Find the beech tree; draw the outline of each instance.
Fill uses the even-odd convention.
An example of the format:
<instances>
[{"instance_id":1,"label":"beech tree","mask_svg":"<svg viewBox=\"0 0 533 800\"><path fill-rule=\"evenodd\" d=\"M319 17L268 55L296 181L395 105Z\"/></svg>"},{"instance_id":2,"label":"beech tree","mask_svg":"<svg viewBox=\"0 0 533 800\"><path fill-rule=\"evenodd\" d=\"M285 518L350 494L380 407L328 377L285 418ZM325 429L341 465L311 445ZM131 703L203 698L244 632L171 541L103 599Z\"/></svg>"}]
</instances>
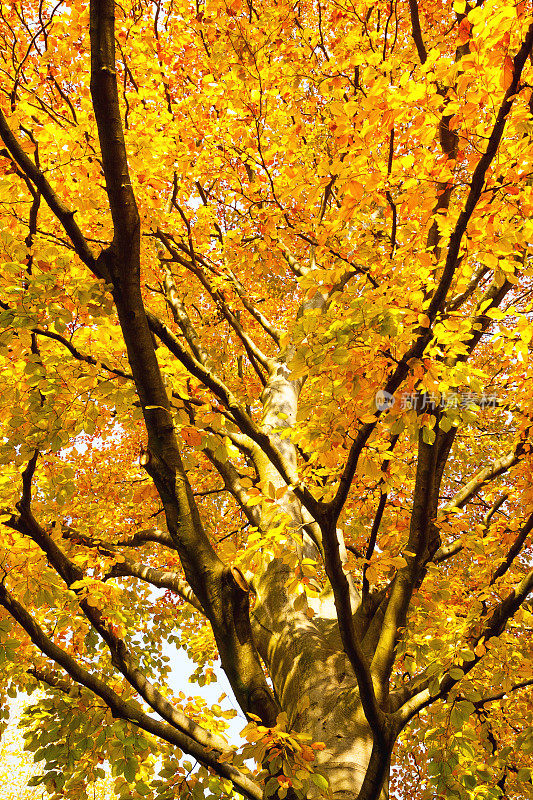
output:
<instances>
[{"instance_id":1,"label":"beech tree","mask_svg":"<svg viewBox=\"0 0 533 800\"><path fill-rule=\"evenodd\" d=\"M90 0L20 0L0 5L1 256L0 625L3 695L40 688L26 715L26 743L44 765L39 781L52 797L82 798L110 763L119 798L221 797L374 800L386 798L526 798L531 796L532 708L532 400L533 22L528 0L426 0L219 0ZM218 659L246 721L240 748L224 734L231 712L169 689L170 645L179 645L196 663L200 687L213 680Z\"/></svg>"}]
</instances>

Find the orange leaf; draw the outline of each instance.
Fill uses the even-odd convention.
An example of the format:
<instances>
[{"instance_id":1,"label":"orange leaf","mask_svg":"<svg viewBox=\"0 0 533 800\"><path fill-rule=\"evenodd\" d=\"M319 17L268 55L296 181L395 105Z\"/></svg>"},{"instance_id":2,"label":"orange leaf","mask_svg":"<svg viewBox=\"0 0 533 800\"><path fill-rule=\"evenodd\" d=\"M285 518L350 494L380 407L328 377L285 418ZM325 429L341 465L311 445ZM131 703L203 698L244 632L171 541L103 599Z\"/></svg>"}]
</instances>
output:
<instances>
[{"instance_id":1,"label":"orange leaf","mask_svg":"<svg viewBox=\"0 0 533 800\"><path fill-rule=\"evenodd\" d=\"M513 61L509 55L506 55L500 80L502 88L506 91L512 83L514 72L514 66Z\"/></svg>"}]
</instances>

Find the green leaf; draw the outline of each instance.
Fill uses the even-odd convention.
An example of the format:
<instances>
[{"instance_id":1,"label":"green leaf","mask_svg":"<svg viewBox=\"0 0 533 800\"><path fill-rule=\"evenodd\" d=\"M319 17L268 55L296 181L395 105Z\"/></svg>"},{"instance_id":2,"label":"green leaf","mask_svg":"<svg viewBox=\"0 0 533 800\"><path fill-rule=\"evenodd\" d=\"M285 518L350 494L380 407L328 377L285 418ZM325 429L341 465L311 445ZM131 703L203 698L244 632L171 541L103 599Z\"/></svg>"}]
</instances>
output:
<instances>
[{"instance_id":1,"label":"green leaf","mask_svg":"<svg viewBox=\"0 0 533 800\"><path fill-rule=\"evenodd\" d=\"M265 788L265 794L267 797L272 796L276 793L280 785L277 778L270 778L267 782Z\"/></svg>"},{"instance_id":2,"label":"green leaf","mask_svg":"<svg viewBox=\"0 0 533 800\"><path fill-rule=\"evenodd\" d=\"M462 680L460 679L464 677L464 673L462 669L458 668L452 668L449 672L450 677L454 680L457 681Z\"/></svg>"},{"instance_id":3,"label":"green leaf","mask_svg":"<svg viewBox=\"0 0 533 800\"><path fill-rule=\"evenodd\" d=\"M310 780L319 788L323 791L327 791L329 786L328 780L322 775L318 773L310 773Z\"/></svg>"},{"instance_id":4,"label":"green leaf","mask_svg":"<svg viewBox=\"0 0 533 800\"><path fill-rule=\"evenodd\" d=\"M136 773L137 773L138 763L136 759L128 759L125 764L125 767L123 772L124 776L128 783L132 783L135 779Z\"/></svg>"}]
</instances>

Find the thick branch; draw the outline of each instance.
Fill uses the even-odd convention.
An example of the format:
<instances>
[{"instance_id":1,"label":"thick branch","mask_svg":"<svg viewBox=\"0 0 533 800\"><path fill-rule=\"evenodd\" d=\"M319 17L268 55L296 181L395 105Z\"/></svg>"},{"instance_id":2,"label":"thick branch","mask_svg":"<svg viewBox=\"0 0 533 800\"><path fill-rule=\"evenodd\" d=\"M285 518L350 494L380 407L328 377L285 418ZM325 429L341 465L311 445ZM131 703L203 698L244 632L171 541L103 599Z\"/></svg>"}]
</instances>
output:
<instances>
[{"instance_id":1,"label":"thick branch","mask_svg":"<svg viewBox=\"0 0 533 800\"><path fill-rule=\"evenodd\" d=\"M434 321L444 302L456 270L462 238L482 192L486 174L495 156L504 130L507 117L511 110L518 87L522 70L533 45L533 22L513 62L513 77L502 102L485 152L479 161L474 171L464 209L460 214L449 241L447 257L439 284L432 298L427 314L431 323ZM376 422L363 425L352 445L337 493L330 505L337 519L346 500L357 466L359 455L375 427L380 412L376 411ZM421 331L416 341L402 358L384 388L386 392L393 394L408 374L411 359L420 357L432 337L431 329Z\"/></svg>"},{"instance_id":2,"label":"thick branch","mask_svg":"<svg viewBox=\"0 0 533 800\"><path fill-rule=\"evenodd\" d=\"M209 355L205 350L187 312L185 307L178 294L173 277L169 269L167 268L164 281L165 297L170 307L174 320L179 326L184 336L196 359L204 366L208 369Z\"/></svg>"},{"instance_id":3,"label":"thick branch","mask_svg":"<svg viewBox=\"0 0 533 800\"><path fill-rule=\"evenodd\" d=\"M114 0L91 0L90 11L91 71L90 89L97 125L107 192L115 235L122 248L135 248L140 224L137 206L130 179L120 109L115 67L115 40L114 29L115 7Z\"/></svg>"},{"instance_id":4,"label":"thick branch","mask_svg":"<svg viewBox=\"0 0 533 800\"><path fill-rule=\"evenodd\" d=\"M463 547L462 541L458 539L448 545L440 547L436 552L432 559L433 563L440 563L452 557L462 551Z\"/></svg>"},{"instance_id":5,"label":"thick branch","mask_svg":"<svg viewBox=\"0 0 533 800\"><path fill-rule=\"evenodd\" d=\"M486 265L482 264L475 271L465 289L459 294L452 298L446 307L446 312L453 312L458 310L473 294L489 271L489 269Z\"/></svg>"},{"instance_id":6,"label":"thick branch","mask_svg":"<svg viewBox=\"0 0 533 800\"><path fill-rule=\"evenodd\" d=\"M136 547L148 543L155 543L160 544L171 549L176 550L176 546L170 535L166 532L151 528L139 531L114 542L92 538L80 533L73 529L63 525L62 532L63 538L72 540L85 546L93 548L103 547L109 549L114 549L118 547Z\"/></svg>"},{"instance_id":7,"label":"thick branch","mask_svg":"<svg viewBox=\"0 0 533 800\"><path fill-rule=\"evenodd\" d=\"M382 411L376 410L375 414L376 420L361 426L357 435L351 446L345 466L339 482L337 493L329 505L332 514L338 519L348 495L357 467L358 461L366 443L374 431ZM478 309L474 315L466 353L460 355L455 361L465 361L475 348L492 321L487 315L488 309L497 307L510 289L513 284L506 280L500 285L494 281L489 287L478 305ZM429 328L421 330L418 338L400 360L394 372L390 377L384 388L385 393L394 394L408 374L412 360L420 358L432 337L432 332ZM486 303L487 299L490 303L483 312L479 311L482 303ZM459 221L450 240L450 248L453 238L459 229ZM527 37L533 40L533 33L531 27ZM436 306L433 311L433 319L436 315L438 310ZM450 282L453 276L453 272L448 274ZM472 189L468 197L472 199ZM441 279L440 288L444 286ZM434 295L432 303L436 300Z\"/></svg>"},{"instance_id":8,"label":"thick branch","mask_svg":"<svg viewBox=\"0 0 533 800\"><path fill-rule=\"evenodd\" d=\"M315 519L319 514L319 505L309 490L299 482L296 471L272 443L268 435L260 430L235 397L222 382L194 358L182 345L169 328L154 315L148 311L147 316L151 329L175 357L215 395L232 415L240 430L258 445L279 473L285 482L293 488L294 493Z\"/></svg>"},{"instance_id":9,"label":"thick branch","mask_svg":"<svg viewBox=\"0 0 533 800\"><path fill-rule=\"evenodd\" d=\"M176 572L169 570L164 571L125 559L126 560L114 564L110 570L109 577L124 577L129 576L138 578L151 584L159 588L169 589L173 591L198 611L203 614L205 613L199 601L194 595L190 586Z\"/></svg>"},{"instance_id":10,"label":"thick branch","mask_svg":"<svg viewBox=\"0 0 533 800\"><path fill-rule=\"evenodd\" d=\"M266 725L274 724L279 710L265 679L252 636L248 613L248 596L236 581L233 572L224 565L214 550L204 529L178 448L168 397L157 359L141 293L140 280L140 222L135 199L130 181L119 105L114 52L114 0L92 0L90 9L91 59L91 90L114 229L113 245L101 255L113 277L113 294L148 434L148 447L143 457L143 465L154 481L164 507L168 530L178 550L186 579L198 598L212 626L222 663L239 704L245 712L257 714ZM117 652L118 668L130 670L130 664ZM205 371L202 365L189 355L191 361ZM143 676L129 675L140 681Z\"/></svg>"},{"instance_id":11,"label":"thick branch","mask_svg":"<svg viewBox=\"0 0 533 800\"><path fill-rule=\"evenodd\" d=\"M304 277L310 271L310 267L301 266L291 253L288 247L281 242L278 243L282 251L282 254L295 277Z\"/></svg>"}]
</instances>

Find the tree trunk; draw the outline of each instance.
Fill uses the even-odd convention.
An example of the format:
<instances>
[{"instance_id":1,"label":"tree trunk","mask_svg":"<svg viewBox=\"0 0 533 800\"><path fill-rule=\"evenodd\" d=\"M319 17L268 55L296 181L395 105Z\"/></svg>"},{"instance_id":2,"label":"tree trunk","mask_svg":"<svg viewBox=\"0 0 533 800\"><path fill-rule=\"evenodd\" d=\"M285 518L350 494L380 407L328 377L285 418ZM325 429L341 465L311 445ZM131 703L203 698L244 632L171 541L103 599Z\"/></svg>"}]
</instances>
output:
<instances>
[{"instance_id":1,"label":"tree trunk","mask_svg":"<svg viewBox=\"0 0 533 800\"><path fill-rule=\"evenodd\" d=\"M314 765L328 781L334 800L385 800L388 796L388 768L391 752L375 754L371 765L373 735L364 713L355 674L342 645L332 590L315 599L300 598L300 606L286 587L293 571L283 559L265 555L260 573L254 584L256 599L251 618L256 645L272 679L275 694L282 709L287 715L289 729L310 736L312 742L324 742L325 748L316 752ZM291 380L286 366L282 361L273 372L263 392L262 399L264 411L262 427L269 435L288 463L296 463L296 452L290 438L278 435L281 430L294 424L302 382ZM287 526L300 531L301 546L295 545L294 537L286 537L287 550L298 547L299 555L319 559L318 546L303 529L309 517L289 491L268 518L263 515L263 527L268 528L281 511L291 519ZM287 485L270 463L262 460L256 463L263 487L270 481L277 488ZM354 590L354 608L360 605L360 598ZM310 789L310 798L321 794Z\"/></svg>"},{"instance_id":2,"label":"tree trunk","mask_svg":"<svg viewBox=\"0 0 533 800\"><path fill-rule=\"evenodd\" d=\"M356 800L367 795L361 792L372 754L373 737L361 704L356 678L341 645L332 593L309 603L317 612L311 620L305 612L296 610L283 586L290 574L289 569L280 559L275 559L266 567L256 587L258 596L252 615L254 634L259 651L271 675L276 695L288 717L289 729L309 735L313 742L324 742L325 748L316 752L315 767L327 778L332 797L338 800ZM367 796L387 800L389 752L385 757L388 769L371 781L374 793Z\"/></svg>"}]
</instances>

